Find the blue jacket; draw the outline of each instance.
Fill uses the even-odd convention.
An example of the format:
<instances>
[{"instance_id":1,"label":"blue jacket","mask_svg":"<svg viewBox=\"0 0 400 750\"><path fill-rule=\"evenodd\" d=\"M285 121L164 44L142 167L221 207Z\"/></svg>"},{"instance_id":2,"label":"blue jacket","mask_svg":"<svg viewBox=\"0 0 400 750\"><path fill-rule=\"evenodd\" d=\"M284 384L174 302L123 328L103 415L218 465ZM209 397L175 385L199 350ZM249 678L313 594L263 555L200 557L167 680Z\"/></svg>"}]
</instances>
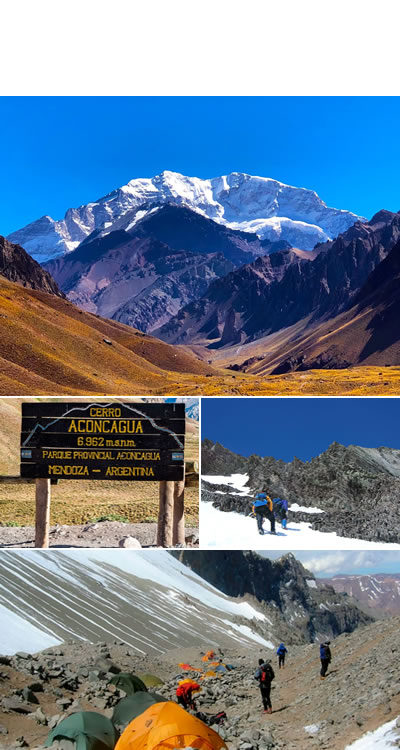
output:
<instances>
[{"instance_id":1,"label":"blue jacket","mask_svg":"<svg viewBox=\"0 0 400 750\"><path fill-rule=\"evenodd\" d=\"M287 650L283 643L281 643L278 648L276 653L278 654L276 655L280 655L288 652L287 651Z\"/></svg>"},{"instance_id":2,"label":"blue jacket","mask_svg":"<svg viewBox=\"0 0 400 750\"><path fill-rule=\"evenodd\" d=\"M320 646L320 659L322 659L326 658L326 653L325 646L326 645L322 644Z\"/></svg>"},{"instance_id":3,"label":"blue jacket","mask_svg":"<svg viewBox=\"0 0 400 750\"><path fill-rule=\"evenodd\" d=\"M278 498L274 498L273 501L274 505L281 506L281 508L285 511L289 510L288 509L288 502L284 499Z\"/></svg>"}]
</instances>

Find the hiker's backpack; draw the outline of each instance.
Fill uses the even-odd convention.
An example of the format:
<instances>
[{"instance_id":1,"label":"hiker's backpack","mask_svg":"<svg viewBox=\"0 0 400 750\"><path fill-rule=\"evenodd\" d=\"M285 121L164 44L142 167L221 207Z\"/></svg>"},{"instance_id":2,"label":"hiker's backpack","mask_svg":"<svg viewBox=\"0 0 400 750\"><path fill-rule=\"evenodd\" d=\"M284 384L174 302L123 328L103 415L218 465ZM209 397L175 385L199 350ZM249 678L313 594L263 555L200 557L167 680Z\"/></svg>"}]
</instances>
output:
<instances>
[{"instance_id":1,"label":"hiker's backpack","mask_svg":"<svg viewBox=\"0 0 400 750\"><path fill-rule=\"evenodd\" d=\"M256 496L256 498L253 504L253 512L257 512L256 511L257 508L264 507L268 505L268 502L266 498L261 496Z\"/></svg>"},{"instance_id":2,"label":"hiker's backpack","mask_svg":"<svg viewBox=\"0 0 400 750\"><path fill-rule=\"evenodd\" d=\"M272 668L269 664L265 664L261 666L261 670L260 683L263 684L267 684L271 682L274 678L274 673Z\"/></svg>"}]
</instances>

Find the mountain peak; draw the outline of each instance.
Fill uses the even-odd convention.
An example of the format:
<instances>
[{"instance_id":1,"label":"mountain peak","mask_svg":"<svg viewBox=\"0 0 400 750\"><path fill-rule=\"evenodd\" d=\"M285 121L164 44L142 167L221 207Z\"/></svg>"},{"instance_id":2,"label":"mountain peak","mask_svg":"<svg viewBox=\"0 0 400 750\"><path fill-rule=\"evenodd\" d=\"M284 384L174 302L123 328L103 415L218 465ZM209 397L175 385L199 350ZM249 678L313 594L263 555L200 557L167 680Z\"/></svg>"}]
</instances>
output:
<instances>
[{"instance_id":1,"label":"mountain peak","mask_svg":"<svg viewBox=\"0 0 400 750\"><path fill-rule=\"evenodd\" d=\"M138 210L151 202L161 204L173 200L180 205L184 205L210 219L229 228L253 233L268 241L285 240L301 250L312 250L317 243L332 239L362 218L346 210L328 207L313 190L291 186L268 177L260 177L241 172L206 179L187 176L168 169L151 178L134 178L125 185L94 202L67 211L63 220L55 221L50 217L46 217L46 225L40 226L42 219L32 223L8 236L10 241L22 244L28 252L42 262L72 251L95 230L106 227L112 232L112 225L129 211Z\"/></svg>"}]
</instances>

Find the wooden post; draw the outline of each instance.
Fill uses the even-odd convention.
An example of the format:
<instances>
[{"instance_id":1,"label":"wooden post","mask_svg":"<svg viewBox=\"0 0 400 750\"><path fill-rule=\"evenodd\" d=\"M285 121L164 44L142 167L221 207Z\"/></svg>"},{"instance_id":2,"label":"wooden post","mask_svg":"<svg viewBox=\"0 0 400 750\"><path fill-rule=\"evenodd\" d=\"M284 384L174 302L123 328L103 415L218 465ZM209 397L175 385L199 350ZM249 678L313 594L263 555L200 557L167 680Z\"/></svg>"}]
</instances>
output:
<instances>
[{"instance_id":1,"label":"wooden post","mask_svg":"<svg viewBox=\"0 0 400 750\"><path fill-rule=\"evenodd\" d=\"M173 526L173 535L172 542L174 546L179 544L185 546L185 530L184 507L185 472L183 478L183 479L174 483L174 503Z\"/></svg>"},{"instance_id":2,"label":"wooden post","mask_svg":"<svg viewBox=\"0 0 400 750\"><path fill-rule=\"evenodd\" d=\"M172 481L161 481L159 484L159 510L157 534L157 546L164 547L172 547L173 529L174 494L174 485L176 484Z\"/></svg>"},{"instance_id":3,"label":"wooden post","mask_svg":"<svg viewBox=\"0 0 400 750\"><path fill-rule=\"evenodd\" d=\"M36 481L36 508L35 531L35 547L40 548L49 548L50 507L51 491L50 479L37 478Z\"/></svg>"}]
</instances>

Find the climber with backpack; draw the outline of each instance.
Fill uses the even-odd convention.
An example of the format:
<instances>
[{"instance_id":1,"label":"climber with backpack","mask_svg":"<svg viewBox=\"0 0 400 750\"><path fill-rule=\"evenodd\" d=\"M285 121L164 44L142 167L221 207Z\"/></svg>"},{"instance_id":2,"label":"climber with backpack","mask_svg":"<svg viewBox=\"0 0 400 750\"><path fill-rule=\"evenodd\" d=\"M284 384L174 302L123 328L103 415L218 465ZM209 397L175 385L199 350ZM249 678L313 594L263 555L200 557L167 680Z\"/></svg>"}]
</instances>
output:
<instances>
[{"instance_id":1,"label":"climber with backpack","mask_svg":"<svg viewBox=\"0 0 400 750\"><path fill-rule=\"evenodd\" d=\"M263 522L266 517L270 522L271 528L271 533L275 535L275 518L273 510L273 503L270 497L264 492L256 494L255 500L252 506L252 511L256 517L259 534L264 535Z\"/></svg>"},{"instance_id":2,"label":"climber with backpack","mask_svg":"<svg viewBox=\"0 0 400 750\"><path fill-rule=\"evenodd\" d=\"M272 708L270 696L271 690L271 683L275 676L273 669L269 660L265 661L261 657L259 660L259 665L253 677L259 682L259 684L264 711L264 713L272 714Z\"/></svg>"},{"instance_id":3,"label":"climber with backpack","mask_svg":"<svg viewBox=\"0 0 400 750\"><path fill-rule=\"evenodd\" d=\"M330 641L326 641L320 645L320 659L321 663L320 678L321 680L325 679L326 674L331 660Z\"/></svg>"},{"instance_id":4,"label":"climber with backpack","mask_svg":"<svg viewBox=\"0 0 400 750\"><path fill-rule=\"evenodd\" d=\"M180 684L176 690L176 695L178 704L182 706L186 710L196 711L196 705L193 696L193 692L197 692L201 690L200 684L193 682L185 682L182 684Z\"/></svg>"},{"instance_id":5,"label":"climber with backpack","mask_svg":"<svg viewBox=\"0 0 400 750\"><path fill-rule=\"evenodd\" d=\"M273 504L274 510L277 514L281 523L283 529L287 529L288 508L288 504L287 500L280 498L273 498Z\"/></svg>"},{"instance_id":6,"label":"climber with backpack","mask_svg":"<svg viewBox=\"0 0 400 750\"><path fill-rule=\"evenodd\" d=\"M279 669L284 668L286 654L288 653L286 648L282 642L277 649L278 661Z\"/></svg>"}]
</instances>

